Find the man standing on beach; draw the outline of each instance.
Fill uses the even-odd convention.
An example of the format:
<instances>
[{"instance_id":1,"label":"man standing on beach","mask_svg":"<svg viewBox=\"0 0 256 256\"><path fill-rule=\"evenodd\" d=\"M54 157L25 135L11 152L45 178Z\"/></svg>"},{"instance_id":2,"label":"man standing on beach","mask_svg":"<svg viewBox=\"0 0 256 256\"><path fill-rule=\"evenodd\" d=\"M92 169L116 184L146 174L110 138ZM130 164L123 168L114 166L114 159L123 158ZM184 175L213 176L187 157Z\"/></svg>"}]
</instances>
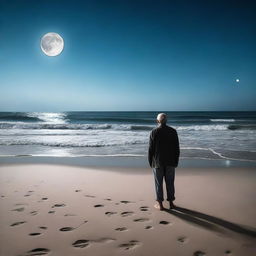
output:
<instances>
[{"instance_id":1,"label":"man standing on beach","mask_svg":"<svg viewBox=\"0 0 256 256\"><path fill-rule=\"evenodd\" d=\"M150 134L148 154L148 160L150 165L153 169L155 184L156 195L156 199L158 203L158 207L160 210L164 210L163 203L163 178L165 178L166 187L167 195L167 200L170 204L170 210L176 206L172 203L175 199L174 193L175 194L174 182L175 174L175 169L178 165L179 158L180 152L178 135L175 129L167 125L167 117L165 113L161 113L157 115L157 120L158 126L152 130Z\"/></svg>"}]
</instances>

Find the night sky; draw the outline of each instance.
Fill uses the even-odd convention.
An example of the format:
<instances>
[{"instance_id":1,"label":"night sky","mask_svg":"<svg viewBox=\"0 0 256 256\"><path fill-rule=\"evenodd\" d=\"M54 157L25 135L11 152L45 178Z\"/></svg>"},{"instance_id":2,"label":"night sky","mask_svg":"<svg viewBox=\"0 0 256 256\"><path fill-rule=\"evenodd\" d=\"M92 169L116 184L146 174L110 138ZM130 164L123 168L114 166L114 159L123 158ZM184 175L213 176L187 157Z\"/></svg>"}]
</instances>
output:
<instances>
[{"instance_id":1,"label":"night sky","mask_svg":"<svg viewBox=\"0 0 256 256\"><path fill-rule=\"evenodd\" d=\"M141 111L160 110L176 111L191 110L205 111L210 110L222 111L227 110L256 110L256 1L242 1L214 0L195 1L191 0L167 1L157 0L153 1L131 0L102 1L50 0L0 0L0 111L52 111L85 110L137 110ZM42 36L49 32L57 32L63 37L65 44L64 52L55 57L48 57L41 51L40 42ZM238 84L235 79L241 79Z\"/></svg>"}]
</instances>

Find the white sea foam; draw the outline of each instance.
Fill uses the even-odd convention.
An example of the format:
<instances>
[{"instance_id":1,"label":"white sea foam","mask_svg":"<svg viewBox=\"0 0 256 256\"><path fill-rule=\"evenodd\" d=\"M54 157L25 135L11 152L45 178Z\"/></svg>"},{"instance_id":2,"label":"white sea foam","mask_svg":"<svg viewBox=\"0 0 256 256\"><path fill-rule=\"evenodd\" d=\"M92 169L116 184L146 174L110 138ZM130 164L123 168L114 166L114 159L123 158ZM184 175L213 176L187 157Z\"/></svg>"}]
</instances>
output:
<instances>
[{"instance_id":1,"label":"white sea foam","mask_svg":"<svg viewBox=\"0 0 256 256\"><path fill-rule=\"evenodd\" d=\"M193 125L189 126L182 126L174 127L178 130L183 131L181 130L188 131L209 131L220 130L218 131L228 130L228 125Z\"/></svg>"},{"instance_id":2,"label":"white sea foam","mask_svg":"<svg viewBox=\"0 0 256 256\"><path fill-rule=\"evenodd\" d=\"M67 130L78 130L97 129L109 129L113 126L110 124L79 124L59 123L53 123L55 122L49 123L44 123L42 122L34 123L14 122L16 123L4 122L0 122L0 128L3 129L39 129L44 130L49 129L55 129L62 130L60 129Z\"/></svg>"},{"instance_id":3,"label":"white sea foam","mask_svg":"<svg viewBox=\"0 0 256 256\"><path fill-rule=\"evenodd\" d=\"M153 117L149 117L147 113L89 113L85 112L65 113L43 113L39 112L27 113L16 112L12 113L0 113L0 154L12 154L16 155L23 154L30 155L79 156L125 156L146 155L148 144L150 131L156 127ZM256 159L255 151L256 147L255 143L256 139L256 125L251 114L242 115L231 115L226 118L222 118L222 115L204 114L201 115L189 113L187 116L182 115L170 120L170 125L177 129L179 136L182 154L181 157L195 157L213 159L229 159L233 158ZM246 119L248 115L251 119L249 121ZM239 152L234 152L235 148Z\"/></svg>"},{"instance_id":4,"label":"white sea foam","mask_svg":"<svg viewBox=\"0 0 256 256\"><path fill-rule=\"evenodd\" d=\"M194 147L185 147L182 149L197 150L209 151L211 152L215 155L216 155L221 158L227 159L228 158L222 155L222 154L211 148Z\"/></svg>"},{"instance_id":5,"label":"white sea foam","mask_svg":"<svg viewBox=\"0 0 256 256\"><path fill-rule=\"evenodd\" d=\"M17 122L13 123L9 122L0 122L0 129L47 129L52 130L56 129L61 130L87 130L91 129L100 130L106 129L119 130L146 131L149 131L156 127L155 125L141 125L119 124L112 124L108 123L98 124L84 124L64 123L66 122L60 123L56 123L55 124L53 120L52 123L43 123L45 122L31 123ZM201 131L228 130L229 126L224 124L220 124L216 125L212 124L213 125L192 125L176 126L172 126L176 129L182 131L182 130L187 131Z\"/></svg>"},{"instance_id":6,"label":"white sea foam","mask_svg":"<svg viewBox=\"0 0 256 256\"><path fill-rule=\"evenodd\" d=\"M181 150L192 150L207 151L212 153L221 159L230 160L243 161L247 161L256 162L256 159L248 159L238 158L226 156L222 153L218 152L217 149L210 148L194 147L181 147ZM208 159L210 158L203 158L200 154L197 156L192 158ZM250 153L254 153L253 151L249 151Z\"/></svg>"},{"instance_id":7,"label":"white sea foam","mask_svg":"<svg viewBox=\"0 0 256 256\"><path fill-rule=\"evenodd\" d=\"M215 122L235 122L235 119L210 119L210 121Z\"/></svg>"},{"instance_id":8,"label":"white sea foam","mask_svg":"<svg viewBox=\"0 0 256 256\"><path fill-rule=\"evenodd\" d=\"M25 135L15 136L0 136L0 145L4 145L8 146L15 145L36 145L56 147L95 147L118 146L127 145L144 144L147 140L147 136L141 136L138 134L119 133L114 131L107 134L103 132L96 134L89 133L82 135L56 135L46 136L37 135L31 136L32 135L23 136Z\"/></svg>"}]
</instances>

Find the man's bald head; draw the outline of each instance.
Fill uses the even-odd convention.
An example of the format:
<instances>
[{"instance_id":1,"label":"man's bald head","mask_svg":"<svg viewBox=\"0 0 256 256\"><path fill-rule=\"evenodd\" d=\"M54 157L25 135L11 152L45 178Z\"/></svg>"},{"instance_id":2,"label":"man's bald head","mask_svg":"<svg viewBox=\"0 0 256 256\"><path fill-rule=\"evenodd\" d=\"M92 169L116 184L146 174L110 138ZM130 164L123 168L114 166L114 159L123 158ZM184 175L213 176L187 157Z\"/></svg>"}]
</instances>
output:
<instances>
[{"instance_id":1,"label":"man's bald head","mask_svg":"<svg viewBox=\"0 0 256 256\"><path fill-rule=\"evenodd\" d=\"M157 119L158 123L162 124L166 124L167 120L167 115L164 113L160 113L157 115Z\"/></svg>"}]
</instances>

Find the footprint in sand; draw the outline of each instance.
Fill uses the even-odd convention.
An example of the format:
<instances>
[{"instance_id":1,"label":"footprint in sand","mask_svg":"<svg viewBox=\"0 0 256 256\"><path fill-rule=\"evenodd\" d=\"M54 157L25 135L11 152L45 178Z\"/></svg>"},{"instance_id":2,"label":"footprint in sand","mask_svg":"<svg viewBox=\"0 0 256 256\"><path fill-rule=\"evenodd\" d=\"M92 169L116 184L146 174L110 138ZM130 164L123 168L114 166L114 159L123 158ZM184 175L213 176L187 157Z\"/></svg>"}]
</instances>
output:
<instances>
[{"instance_id":1,"label":"footprint in sand","mask_svg":"<svg viewBox=\"0 0 256 256\"><path fill-rule=\"evenodd\" d=\"M42 199L37 202L42 202L48 200L48 198L46 197L42 197L44 198L40 198Z\"/></svg>"},{"instance_id":2,"label":"footprint in sand","mask_svg":"<svg viewBox=\"0 0 256 256\"><path fill-rule=\"evenodd\" d=\"M38 228L45 230L48 228L45 226L41 226Z\"/></svg>"},{"instance_id":3,"label":"footprint in sand","mask_svg":"<svg viewBox=\"0 0 256 256\"><path fill-rule=\"evenodd\" d=\"M195 251L193 255L196 256L202 256L206 255L206 253L201 251L196 251L196 253Z\"/></svg>"},{"instance_id":4,"label":"footprint in sand","mask_svg":"<svg viewBox=\"0 0 256 256\"><path fill-rule=\"evenodd\" d=\"M78 228L84 224L88 222L89 221L85 221L76 227L64 227L59 229L59 231L66 232L67 231L71 231Z\"/></svg>"},{"instance_id":5,"label":"footprint in sand","mask_svg":"<svg viewBox=\"0 0 256 256\"><path fill-rule=\"evenodd\" d=\"M32 211L29 213L33 216L38 214L38 212L36 211Z\"/></svg>"},{"instance_id":6,"label":"footprint in sand","mask_svg":"<svg viewBox=\"0 0 256 256\"><path fill-rule=\"evenodd\" d=\"M135 203L130 201L125 200L121 200L120 203L126 204L131 203Z\"/></svg>"},{"instance_id":7,"label":"footprint in sand","mask_svg":"<svg viewBox=\"0 0 256 256\"><path fill-rule=\"evenodd\" d=\"M106 198L103 200L108 201L112 201L112 199L110 198Z\"/></svg>"},{"instance_id":8,"label":"footprint in sand","mask_svg":"<svg viewBox=\"0 0 256 256\"><path fill-rule=\"evenodd\" d=\"M80 191L82 190L79 189L75 190L75 192L82 192Z\"/></svg>"},{"instance_id":9,"label":"footprint in sand","mask_svg":"<svg viewBox=\"0 0 256 256\"><path fill-rule=\"evenodd\" d=\"M105 212L105 215L109 216L109 217L115 214L117 214L117 212Z\"/></svg>"},{"instance_id":10,"label":"footprint in sand","mask_svg":"<svg viewBox=\"0 0 256 256\"><path fill-rule=\"evenodd\" d=\"M56 204L52 206L52 208L59 207L63 207L67 205L64 204Z\"/></svg>"},{"instance_id":11,"label":"footprint in sand","mask_svg":"<svg viewBox=\"0 0 256 256\"><path fill-rule=\"evenodd\" d=\"M92 243L106 243L111 242L117 240L112 238L107 238L103 237L105 238L101 238L93 240L89 240L81 239L76 241L72 244L74 248L75 247L80 248L84 248L88 246Z\"/></svg>"},{"instance_id":12,"label":"footprint in sand","mask_svg":"<svg viewBox=\"0 0 256 256\"><path fill-rule=\"evenodd\" d=\"M149 209L149 207L147 206L141 206L140 209L142 211L148 211Z\"/></svg>"},{"instance_id":13,"label":"footprint in sand","mask_svg":"<svg viewBox=\"0 0 256 256\"><path fill-rule=\"evenodd\" d=\"M149 225L144 228L146 229L153 229L153 227Z\"/></svg>"},{"instance_id":14,"label":"footprint in sand","mask_svg":"<svg viewBox=\"0 0 256 256\"><path fill-rule=\"evenodd\" d=\"M160 221L159 224L165 225L172 224L170 222L166 221Z\"/></svg>"},{"instance_id":15,"label":"footprint in sand","mask_svg":"<svg viewBox=\"0 0 256 256\"><path fill-rule=\"evenodd\" d=\"M178 241L182 243L184 243L189 239L184 236L181 236L177 238L177 242Z\"/></svg>"},{"instance_id":16,"label":"footprint in sand","mask_svg":"<svg viewBox=\"0 0 256 256\"><path fill-rule=\"evenodd\" d=\"M149 219L147 218L139 218L137 219L132 220L135 222L142 222L149 221Z\"/></svg>"},{"instance_id":17,"label":"footprint in sand","mask_svg":"<svg viewBox=\"0 0 256 256\"><path fill-rule=\"evenodd\" d=\"M21 222L16 222L10 225L11 227L20 225L26 223L26 221L19 221Z\"/></svg>"},{"instance_id":18,"label":"footprint in sand","mask_svg":"<svg viewBox=\"0 0 256 256\"><path fill-rule=\"evenodd\" d=\"M81 239L82 240L78 240L73 243L72 242L73 247L79 248L83 248L89 246L90 242L89 240L85 240Z\"/></svg>"},{"instance_id":19,"label":"footprint in sand","mask_svg":"<svg viewBox=\"0 0 256 256\"><path fill-rule=\"evenodd\" d=\"M14 205L18 206L29 205L26 203L17 203Z\"/></svg>"},{"instance_id":20,"label":"footprint in sand","mask_svg":"<svg viewBox=\"0 0 256 256\"><path fill-rule=\"evenodd\" d=\"M126 212L122 212L121 215L123 217L125 217L130 216L134 214L134 212L130 211L124 211Z\"/></svg>"},{"instance_id":21,"label":"footprint in sand","mask_svg":"<svg viewBox=\"0 0 256 256\"><path fill-rule=\"evenodd\" d=\"M125 243L119 245L119 247L125 250L129 250L134 248L139 245L140 245L140 242L136 240L130 240L129 242Z\"/></svg>"},{"instance_id":22,"label":"footprint in sand","mask_svg":"<svg viewBox=\"0 0 256 256\"><path fill-rule=\"evenodd\" d=\"M48 214L54 214L56 212L54 211L48 211Z\"/></svg>"},{"instance_id":23,"label":"footprint in sand","mask_svg":"<svg viewBox=\"0 0 256 256\"><path fill-rule=\"evenodd\" d=\"M36 236L41 235L41 233L29 233L30 236Z\"/></svg>"},{"instance_id":24,"label":"footprint in sand","mask_svg":"<svg viewBox=\"0 0 256 256\"><path fill-rule=\"evenodd\" d=\"M32 250L27 252L28 253L24 255L26 256L34 256L43 255L47 255L50 251L49 249L45 248L36 248Z\"/></svg>"},{"instance_id":25,"label":"footprint in sand","mask_svg":"<svg viewBox=\"0 0 256 256\"><path fill-rule=\"evenodd\" d=\"M121 227L114 229L117 231L122 231L120 232L125 231L129 230L125 227Z\"/></svg>"},{"instance_id":26,"label":"footprint in sand","mask_svg":"<svg viewBox=\"0 0 256 256\"><path fill-rule=\"evenodd\" d=\"M98 205L94 205L95 208L104 207L104 205L100 204L96 204Z\"/></svg>"},{"instance_id":27,"label":"footprint in sand","mask_svg":"<svg viewBox=\"0 0 256 256\"><path fill-rule=\"evenodd\" d=\"M226 255L230 255L231 253L231 251L230 250L226 250L225 253Z\"/></svg>"},{"instance_id":28,"label":"footprint in sand","mask_svg":"<svg viewBox=\"0 0 256 256\"><path fill-rule=\"evenodd\" d=\"M35 192L33 191L29 190L31 191L26 192L28 193L23 196L26 197L31 196L31 193Z\"/></svg>"},{"instance_id":29,"label":"footprint in sand","mask_svg":"<svg viewBox=\"0 0 256 256\"><path fill-rule=\"evenodd\" d=\"M87 195L89 194L85 195L85 197L94 198L96 197L92 195Z\"/></svg>"},{"instance_id":30,"label":"footprint in sand","mask_svg":"<svg viewBox=\"0 0 256 256\"><path fill-rule=\"evenodd\" d=\"M74 227L62 227L64 228L60 228L59 231L65 231L63 232L67 231L71 231L75 229Z\"/></svg>"},{"instance_id":31,"label":"footprint in sand","mask_svg":"<svg viewBox=\"0 0 256 256\"><path fill-rule=\"evenodd\" d=\"M68 216L76 216L76 214L68 213L64 215L65 217Z\"/></svg>"},{"instance_id":32,"label":"footprint in sand","mask_svg":"<svg viewBox=\"0 0 256 256\"><path fill-rule=\"evenodd\" d=\"M14 211L20 212L24 211L25 208L23 207L15 209L11 210Z\"/></svg>"}]
</instances>

